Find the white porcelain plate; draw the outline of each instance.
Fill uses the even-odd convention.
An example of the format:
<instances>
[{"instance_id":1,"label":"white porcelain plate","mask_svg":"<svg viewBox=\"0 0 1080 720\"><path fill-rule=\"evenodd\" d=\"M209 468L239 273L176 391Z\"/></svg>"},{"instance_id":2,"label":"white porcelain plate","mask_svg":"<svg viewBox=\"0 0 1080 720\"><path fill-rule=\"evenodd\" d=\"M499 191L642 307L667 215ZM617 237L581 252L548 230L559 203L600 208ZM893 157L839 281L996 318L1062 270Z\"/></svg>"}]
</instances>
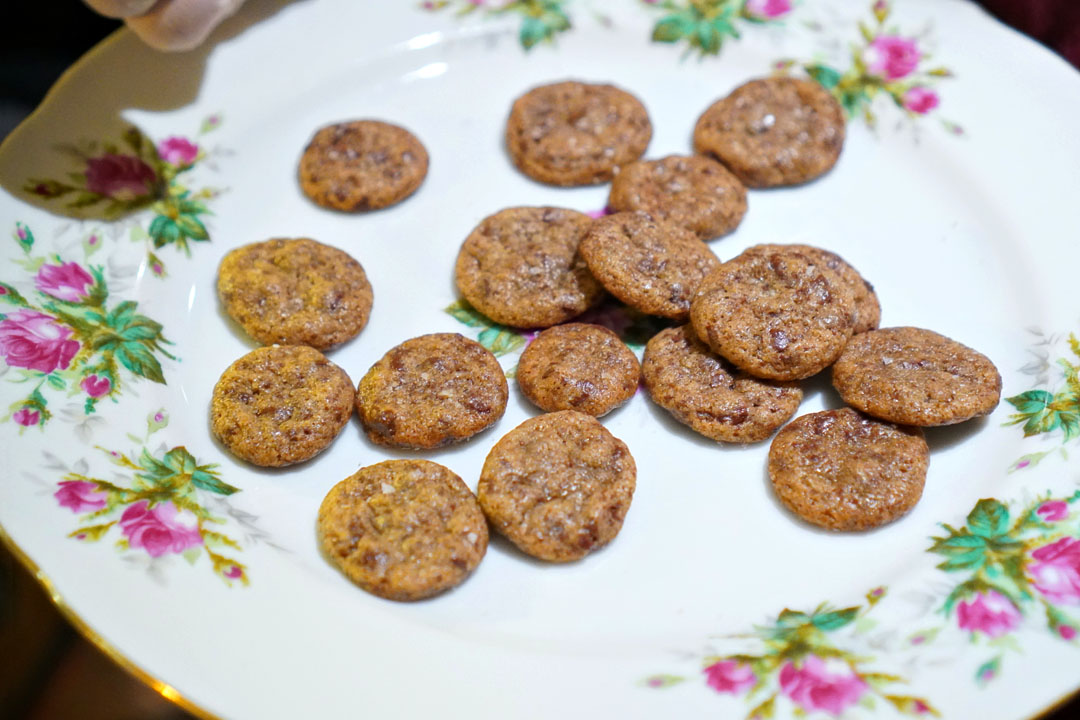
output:
<instances>
[{"instance_id":1,"label":"white porcelain plate","mask_svg":"<svg viewBox=\"0 0 1080 720\"><path fill-rule=\"evenodd\" d=\"M0 150L0 359L0 439L6 471L0 484L0 519L7 540L87 634L166 695L207 716L243 718L463 716L478 717L868 717L938 713L948 717L1015 718L1037 714L1080 686L1080 474L1071 459L1080 427L1080 323L1075 288L1080 220L1080 74L961 0L834 3L778 0L558 1L398 3L253 0L200 51L180 56L156 54L121 32L79 62ZM648 108L655 130L649 157L689 152L692 125L708 104L748 79L773 72L812 76L839 96L851 114L844 153L832 173L803 187L750 193L748 215L736 233L711 244L722 260L760 242L812 243L841 253L876 285L885 324L929 327L988 354L1002 371L1005 399L988 419L927 431L932 461L923 499L908 516L880 530L856 534L822 533L794 519L776 502L764 471L768 446L724 447L687 431L641 393L602 421L637 458L639 484L623 530L610 546L573 565L541 565L496 539L476 573L455 591L414 605L384 601L355 588L318 554L315 510L328 489L360 466L402 455L369 444L355 420L324 455L298 467L270 473L234 460L209 434L210 389L224 368L254 345L221 311L214 289L216 265L228 249L272 237L309 236L344 249L363 263L375 290L370 326L330 356L356 380L391 346L422 333L457 330L494 348L509 371L526 339L457 305L451 267L461 241L481 218L505 206L549 204L600 212L608 189L542 187L515 171L502 145L503 127L511 100L536 84L566 78L613 82L637 95ZM319 209L303 196L295 179L298 157L316 127L350 118L382 118L410 127L431 152L430 174L416 195L387 211L350 215ZM511 383L511 405L496 426L461 446L417 455L446 464L473 486L493 442L535 412ZM840 405L826 378L808 380L802 413ZM612 308L601 319L639 337L650 325Z\"/></svg>"}]
</instances>

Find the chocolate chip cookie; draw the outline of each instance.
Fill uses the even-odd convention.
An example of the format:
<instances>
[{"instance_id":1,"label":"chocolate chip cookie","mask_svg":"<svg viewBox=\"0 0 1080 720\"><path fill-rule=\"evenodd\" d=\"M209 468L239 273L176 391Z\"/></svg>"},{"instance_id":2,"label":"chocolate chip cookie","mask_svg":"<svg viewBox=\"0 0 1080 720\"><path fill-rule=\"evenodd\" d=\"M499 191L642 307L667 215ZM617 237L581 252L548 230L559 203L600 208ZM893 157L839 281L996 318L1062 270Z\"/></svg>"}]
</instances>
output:
<instances>
[{"instance_id":1,"label":"chocolate chip cookie","mask_svg":"<svg viewBox=\"0 0 1080 720\"><path fill-rule=\"evenodd\" d=\"M504 413L508 396L508 387L504 373L494 355L481 345L458 334L443 333L426 335L408 340L393 348L374 364L360 382L356 394L356 403L363 426L371 441L384 446L419 449L430 449L465 440L496 422Z\"/></svg>"},{"instance_id":2,"label":"chocolate chip cookie","mask_svg":"<svg viewBox=\"0 0 1080 720\"><path fill-rule=\"evenodd\" d=\"M870 418L850 408L803 415L779 431L770 448L768 470L776 495L789 510L808 522L827 529L846 531L866 530L892 522L908 512L921 498L929 461L929 450L920 428L900 426Z\"/></svg>"},{"instance_id":3,"label":"chocolate chip cookie","mask_svg":"<svg viewBox=\"0 0 1080 720\"><path fill-rule=\"evenodd\" d=\"M611 541L620 530L631 502L636 480L636 466L625 444L613 436L593 417L574 411L562 411L528 419L497 442L484 463L478 487L478 501L494 528L527 554L546 561L563 562L577 560Z\"/></svg>"},{"instance_id":4,"label":"chocolate chip cookie","mask_svg":"<svg viewBox=\"0 0 1080 720\"><path fill-rule=\"evenodd\" d=\"M251 337L264 344L306 345L322 350L344 342L357 335L367 323L373 302L372 288L360 263L343 251L306 238L294 239L275 239L243 246L228 253L221 262L218 275L218 293L226 311Z\"/></svg>"},{"instance_id":5,"label":"chocolate chip cookie","mask_svg":"<svg viewBox=\"0 0 1080 720\"><path fill-rule=\"evenodd\" d=\"M528 176L545 183L562 186L598 184L610 181L618 167L637 160L644 152L651 138L652 128L646 109L634 96L613 86L570 82L561 82L532 89L514 102L506 126L506 145L514 164Z\"/></svg>"},{"instance_id":6,"label":"chocolate chip cookie","mask_svg":"<svg viewBox=\"0 0 1080 720\"><path fill-rule=\"evenodd\" d=\"M463 582L485 556L488 539L487 523L474 496L462 479L444 466L423 459L386 461L361 469L332 488L321 503L317 523L321 544L326 554L348 578L365 590L384 598L402 601L412 601L436 595Z\"/></svg>"},{"instance_id":7,"label":"chocolate chip cookie","mask_svg":"<svg viewBox=\"0 0 1080 720\"><path fill-rule=\"evenodd\" d=\"M897 327L877 330L856 336L848 344L833 368L833 384L846 403L873 416L894 422L920 426L948 425L988 414L998 405L1001 392L1001 377L994 365L985 355L932 331L913 327Z\"/></svg>"},{"instance_id":8,"label":"chocolate chip cookie","mask_svg":"<svg viewBox=\"0 0 1080 720\"><path fill-rule=\"evenodd\" d=\"M271 346L257 349L240 358L226 369L213 389L211 408L211 429L231 453L252 464L269 467L280 467L308 460L329 446L345 426L352 414L353 398L352 384L346 373L315 349L304 346Z\"/></svg>"},{"instance_id":9,"label":"chocolate chip cookie","mask_svg":"<svg viewBox=\"0 0 1080 720\"><path fill-rule=\"evenodd\" d=\"M601 416L629 400L637 389L640 379L640 367L636 357L614 332L598 325L572 323L552 327L540 333L521 354L515 377L524 395L537 406L546 411L574 410L594 416Z\"/></svg>"},{"instance_id":10,"label":"chocolate chip cookie","mask_svg":"<svg viewBox=\"0 0 1080 720\"><path fill-rule=\"evenodd\" d=\"M319 206L350 212L380 209L400 202L416 191L426 177L429 161L428 154L422 143L406 129L389 123L373 120L360 120L329 125L318 130L305 149L299 164L299 179L302 191Z\"/></svg>"}]
</instances>

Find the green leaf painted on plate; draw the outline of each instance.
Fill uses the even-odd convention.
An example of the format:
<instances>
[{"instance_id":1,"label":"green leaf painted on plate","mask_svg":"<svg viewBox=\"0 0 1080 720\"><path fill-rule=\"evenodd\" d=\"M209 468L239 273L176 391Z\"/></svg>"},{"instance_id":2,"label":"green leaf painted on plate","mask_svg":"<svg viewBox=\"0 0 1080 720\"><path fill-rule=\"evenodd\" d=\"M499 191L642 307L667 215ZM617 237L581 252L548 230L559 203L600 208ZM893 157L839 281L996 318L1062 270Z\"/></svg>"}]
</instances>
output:
<instances>
[{"instance_id":1,"label":"green leaf painted on plate","mask_svg":"<svg viewBox=\"0 0 1080 720\"><path fill-rule=\"evenodd\" d=\"M995 538L1008 532L1010 517L1007 507L996 499L989 498L979 500L967 518L967 526L973 534L982 538Z\"/></svg>"}]
</instances>

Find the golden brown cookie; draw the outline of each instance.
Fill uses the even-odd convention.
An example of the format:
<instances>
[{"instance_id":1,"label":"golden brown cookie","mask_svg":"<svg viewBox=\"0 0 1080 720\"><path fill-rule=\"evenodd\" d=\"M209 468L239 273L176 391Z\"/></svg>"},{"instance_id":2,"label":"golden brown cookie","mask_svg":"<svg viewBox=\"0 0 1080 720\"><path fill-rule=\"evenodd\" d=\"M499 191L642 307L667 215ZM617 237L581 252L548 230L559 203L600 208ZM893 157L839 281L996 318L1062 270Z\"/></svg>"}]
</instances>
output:
<instances>
[{"instance_id":1,"label":"golden brown cookie","mask_svg":"<svg viewBox=\"0 0 1080 720\"><path fill-rule=\"evenodd\" d=\"M508 397L508 387L504 373L492 353L479 344L458 334L443 333L426 335L408 340L393 348L374 364L360 382L356 394L356 403L363 426L371 441L384 446L420 449L430 449L465 440L495 423L504 413Z\"/></svg>"},{"instance_id":2,"label":"golden brown cookie","mask_svg":"<svg viewBox=\"0 0 1080 720\"><path fill-rule=\"evenodd\" d=\"M687 319L694 293L704 278L722 264L705 243L689 230L674 224L655 220L643 212L621 212L596 219L581 244L580 252L593 276L614 296L628 305L645 313L682 321Z\"/></svg>"},{"instance_id":3,"label":"golden brown cookie","mask_svg":"<svg viewBox=\"0 0 1080 720\"><path fill-rule=\"evenodd\" d=\"M669 156L658 160L635 162L621 168L613 180L607 205L617 211L644 211L657 220L669 222L690 230L704 240L715 238L734 231L747 211L747 195L745 185L721 164L710 158L699 156Z\"/></svg>"},{"instance_id":4,"label":"golden brown cookie","mask_svg":"<svg viewBox=\"0 0 1080 720\"><path fill-rule=\"evenodd\" d=\"M598 325L572 323L552 327L540 333L521 354L515 377L524 395L534 404L546 411L574 410L594 416L601 416L624 403L634 395L640 380L640 367L636 357L614 332Z\"/></svg>"},{"instance_id":5,"label":"golden brown cookie","mask_svg":"<svg viewBox=\"0 0 1080 720\"><path fill-rule=\"evenodd\" d=\"M985 355L930 330L911 327L897 327L877 330L856 336L848 344L833 368L833 384L846 403L873 416L898 423L921 426L946 425L989 414L1000 401L1001 378L994 364Z\"/></svg>"},{"instance_id":6,"label":"golden brown cookie","mask_svg":"<svg viewBox=\"0 0 1080 720\"><path fill-rule=\"evenodd\" d=\"M751 247L745 252L771 252L785 248L790 248L814 257L831 270L837 273L841 279L854 293L855 308L853 322L853 333L858 334L877 329L880 323L881 310L879 301L872 284L863 278L857 270L836 253L813 246L798 244L784 245L764 244Z\"/></svg>"},{"instance_id":7,"label":"golden brown cookie","mask_svg":"<svg viewBox=\"0 0 1080 720\"><path fill-rule=\"evenodd\" d=\"M697 337L689 325L663 330L651 339L645 349L642 365L644 381L653 401L670 412L675 419L708 438L722 442L751 443L765 440L795 413L802 399L802 391L797 384L760 380L735 369L705 346Z\"/></svg>"},{"instance_id":8,"label":"golden brown cookie","mask_svg":"<svg viewBox=\"0 0 1080 720\"><path fill-rule=\"evenodd\" d=\"M698 120L694 133L695 152L716 157L749 187L762 188L802 184L821 176L834 166L841 152L845 136L846 120L843 109L833 96L816 81L784 77L772 77L748 82L708 108Z\"/></svg>"},{"instance_id":9,"label":"golden brown cookie","mask_svg":"<svg viewBox=\"0 0 1080 720\"><path fill-rule=\"evenodd\" d=\"M755 377L778 380L795 380L811 376L834 362L853 333L854 294L849 286L816 255L803 253L789 246L777 246L776 251L746 252L722 265L702 282L692 303L691 318L695 332L712 350Z\"/></svg>"},{"instance_id":10,"label":"golden brown cookie","mask_svg":"<svg viewBox=\"0 0 1080 720\"><path fill-rule=\"evenodd\" d=\"M598 302L603 295L603 289L590 273L578 252L579 246L592 221L587 215L571 210L549 207L516 207L502 210L486 218L472 231L463 244L456 261L455 278L458 289L470 304L495 322L517 327L532 328L548 327L572 319Z\"/></svg>"},{"instance_id":11,"label":"golden brown cookie","mask_svg":"<svg viewBox=\"0 0 1080 720\"><path fill-rule=\"evenodd\" d=\"M372 288L360 263L343 251L306 238L296 239L274 239L234 249L223 258L218 275L218 293L226 311L251 336L264 345L274 344L307 345L322 350L354 338L367 323L373 300Z\"/></svg>"},{"instance_id":12,"label":"golden brown cookie","mask_svg":"<svg viewBox=\"0 0 1080 720\"><path fill-rule=\"evenodd\" d=\"M929 451L920 428L900 426L870 418L850 408L803 415L780 430L770 446L768 469L776 495L787 508L807 522L830 530L853 531L871 529L894 521L908 512L921 498L928 467Z\"/></svg>"},{"instance_id":13,"label":"golden brown cookie","mask_svg":"<svg viewBox=\"0 0 1080 720\"><path fill-rule=\"evenodd\" d=\"M316 203L324 207L350 212L380 209L398 203L416 191L426 176L429 159L423 144L409 131L396 125L374 120L360 120L329 125L318 130L305 149L299 164L299 180L303 192Z\"/></svg>"},{"instance_id":14,"label":"golden brown cookie","mask_svg":"<svg viewBox=\"0 0 1080 720\"><path fill-rule=\"evenodd\" d=\"M545 183L562 186L598 184L610 181L618 167L637 160L644 152L651 138L652 128L646 109L633 95L610 85L597 85L578 82L561 82L532 89L514 102L506 126L506 145L515 165L528 176Z\"/></svg>"},{"instance_id":15,"label":"golden brown cookie","mask_svg":"<svg viewBox=\"0 0 1080 720\"><path fill-rule=\"evenodd\" d=\"M487 523L474 496L461 478L444 466L425 460L388 460L362 469L332 488L321 503L317 524L321 545L328 556L349 579L367 591L384 598L402 601L412 601L436 595L463 582L484 557L488 541Z\"/></svg>"},{"instance_id":16,"label":"golden brown cookie","mask_svg":"<svg viewBox=\"0 0 1080 720\"><path fill-rule=\"evenodd\" d=\"M352 384L347 374L317 350L304 346L271 346L256 349L237 360L225 370L213 390L211 406L211 428L214 435L237 457L259 466L280 467L308 460L329 446L345 426L352 414L353 398Z\"/></svg>"},{"instance_id":17,"label":"golden brown cookie","mask_svg":"<svg viewBox=\"0 0 1080 720\"><path fill-rule=\"evenodd\" d=\"M619 532L631 502L636 480L636 465L625 444L613 436L594 417L573 411L562 411L528 419L497 442L484 463L478 487L478 501L494 528L527 554L540 559L555 562L573 561L610 542Z\"/></svg>"}]
</instances>

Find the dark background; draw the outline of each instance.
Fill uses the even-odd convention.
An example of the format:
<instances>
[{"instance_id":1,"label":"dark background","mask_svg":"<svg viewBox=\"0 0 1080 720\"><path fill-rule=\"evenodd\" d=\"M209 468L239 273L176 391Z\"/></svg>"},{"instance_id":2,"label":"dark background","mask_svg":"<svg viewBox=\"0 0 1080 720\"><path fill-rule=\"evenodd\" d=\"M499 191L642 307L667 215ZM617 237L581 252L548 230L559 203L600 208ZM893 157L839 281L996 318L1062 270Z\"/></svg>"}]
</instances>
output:
<instances>
[{"instance_id":1,"label":"dark background","mask_svg":"<svg viewBox=\"0 0 1080 720\"><path fill-rule=\"evenodd\" d=\"M0 547L0 719L21 720L188 720L190 716L123 671L74 631L55 610L33 578L11 555ZM0 47L0 139L5 136L40 103L46 91L64 70L101 39L120 26L119 22L97 16L76 0L8 1L3 11L5 29ZM983 0L982 4L1001 19L1046 44L1080 69L1080 0ZM1080 717L1080 698L1047 716L1047 720L1063 720Z\"/></svg>"}]
</instances>

